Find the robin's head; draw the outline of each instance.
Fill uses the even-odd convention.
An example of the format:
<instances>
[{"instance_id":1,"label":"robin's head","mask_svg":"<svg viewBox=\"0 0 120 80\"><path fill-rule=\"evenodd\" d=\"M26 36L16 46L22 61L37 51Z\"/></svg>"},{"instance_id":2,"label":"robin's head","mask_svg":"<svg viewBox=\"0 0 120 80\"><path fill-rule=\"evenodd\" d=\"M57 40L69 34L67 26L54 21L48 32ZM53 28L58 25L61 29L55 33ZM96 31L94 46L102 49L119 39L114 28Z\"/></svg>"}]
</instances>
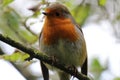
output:
<instances>
[{"instance_id":1,"label":"robin's head","mask_svg":"<svg viewBox=\"0 0 120 80\"><path fill-rule=\"evenodd\" d=\"M46 11L42 13L47 17L57 18L61 19L65 18L69 18L70 14L71 15L68 9L66 9L68 8L63 5L59 3L53 3L49 5L45 10Z\"/></svg>"},{"instance_id":2,"label":"robin's head","mask_svg":"<svg viewBox=\"0 0 120 80\"><path fill-rule=\"evenodd\" d=\"M67 39L71 41L75 41L77 40L79 35L77 34L75 30L75 26L76 24L69 11L65 6L59 3L54 3L50 4L46 9L45 12L42 13L47 17L45 17L45 21L43 26L43 30L44 42L46 44L48 44L57 43L55 42L60 40L58 39Z\"/></svg>"}]
</instances>

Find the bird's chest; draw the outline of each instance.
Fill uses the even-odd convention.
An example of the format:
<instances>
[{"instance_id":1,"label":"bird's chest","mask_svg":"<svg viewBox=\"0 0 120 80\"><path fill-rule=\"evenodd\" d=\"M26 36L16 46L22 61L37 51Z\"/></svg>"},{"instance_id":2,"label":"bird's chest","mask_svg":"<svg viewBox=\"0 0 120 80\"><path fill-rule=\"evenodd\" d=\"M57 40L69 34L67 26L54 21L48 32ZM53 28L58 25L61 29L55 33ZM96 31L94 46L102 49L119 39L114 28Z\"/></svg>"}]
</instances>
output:
<instances>
[{"instance_id":1,"label":"bird's chest","mask_svg":"<svg viewBox=\"0 0 120 80\"><path fill-rule=\"evenodd\" d=\"M75 25L73 25L69 20L67 21L62 22L58 22L50 23L49 21L49 25L47 21L47 24L44 25L43 30L43 34L42 32L43 38L43 40L44 44L49 45L57 43L59 40L65 40L66 39L72 42L76 41L79 37L80 37L75 29Z\"/></svg>"}]
</instances>

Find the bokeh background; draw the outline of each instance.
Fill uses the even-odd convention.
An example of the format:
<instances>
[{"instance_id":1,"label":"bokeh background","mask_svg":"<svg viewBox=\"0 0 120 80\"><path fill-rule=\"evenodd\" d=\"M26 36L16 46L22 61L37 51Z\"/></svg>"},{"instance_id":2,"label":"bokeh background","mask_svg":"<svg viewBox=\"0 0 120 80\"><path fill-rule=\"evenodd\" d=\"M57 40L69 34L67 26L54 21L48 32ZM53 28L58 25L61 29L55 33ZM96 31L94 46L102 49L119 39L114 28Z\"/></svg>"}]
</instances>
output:
<instances>
[{"instance_id":1,"label":"bokeh background","mask_svg":"<svg viewBox=\"0 0 120 80\"><path fill-rule=\"evenodd\" d=\"M8 36L14 40L17 41L26 46L35 48L39 50L38 42L38 38L42 28L42 26L44 22L44 18L42 14L41 13L49 2L53 2L57 1L67 6L75 19L82 29L84 34L87 46L88 57L89 65L88 67L89 71L89 76L94 80L120 80L120 0L0 0L0 34L4 34L4 35ZM40 68L39 61L40 60L34 59L29 62L23 60L23 57L25 57L24 53L0 41L0 80L43 80ZM54 71L50 71L51 79L53 78L57 80L56 74Z\"/></svg>"}]
</instances>

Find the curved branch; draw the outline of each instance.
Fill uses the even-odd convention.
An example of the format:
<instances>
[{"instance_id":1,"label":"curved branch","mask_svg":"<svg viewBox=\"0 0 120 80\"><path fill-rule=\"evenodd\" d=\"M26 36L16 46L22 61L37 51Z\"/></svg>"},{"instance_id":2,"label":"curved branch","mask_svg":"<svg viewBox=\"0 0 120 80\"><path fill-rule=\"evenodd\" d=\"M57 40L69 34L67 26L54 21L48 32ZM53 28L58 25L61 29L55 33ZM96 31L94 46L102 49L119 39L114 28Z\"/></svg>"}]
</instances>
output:
<instances>
[{"instance_id":1,"label":"curved branch","mask_svg":"<svg viewBox=\"0 0 120 80\"><path fill-rule=\"evenodd\" d=\"M76 72L75 71L71 69L71 70L63 66L65 65L58 62L53 61L53 59L45 55L42 54L44 53L42 53L37 50L30 48L26 47L23 45L17 42L6 36L3 36L1 33L0 35L0 40L18 49L24 52L29 54L30 55L30 59L35 58L36 58L48 64L56 67L57 68L61 69L61 70L66 72L79 79L80 80L90 80L88 77L80 73Z\"/></svg>"}]
</instances>

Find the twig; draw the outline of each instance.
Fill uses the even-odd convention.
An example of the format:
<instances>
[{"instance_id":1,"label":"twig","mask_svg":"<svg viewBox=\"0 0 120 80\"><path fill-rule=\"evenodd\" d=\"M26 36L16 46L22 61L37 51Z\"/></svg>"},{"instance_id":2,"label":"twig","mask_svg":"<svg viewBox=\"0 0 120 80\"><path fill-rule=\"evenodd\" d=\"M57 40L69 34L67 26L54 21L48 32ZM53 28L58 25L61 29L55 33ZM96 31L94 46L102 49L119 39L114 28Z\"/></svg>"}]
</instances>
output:
<instances>
[{"instance_id":1,"label":"twig","mask_svg":"<svg viewBox=\"0 0 120 80\"><path fill-rule=\"evenodd\" d=\"M33 35L36 36L38 35L34 33L30 28L30 26L28 26L27 27L26 22L30 17L29 17L27 18L26 18L24 22L21 22L26 29L27 30Z\"/></svg>"}]
</instances>

